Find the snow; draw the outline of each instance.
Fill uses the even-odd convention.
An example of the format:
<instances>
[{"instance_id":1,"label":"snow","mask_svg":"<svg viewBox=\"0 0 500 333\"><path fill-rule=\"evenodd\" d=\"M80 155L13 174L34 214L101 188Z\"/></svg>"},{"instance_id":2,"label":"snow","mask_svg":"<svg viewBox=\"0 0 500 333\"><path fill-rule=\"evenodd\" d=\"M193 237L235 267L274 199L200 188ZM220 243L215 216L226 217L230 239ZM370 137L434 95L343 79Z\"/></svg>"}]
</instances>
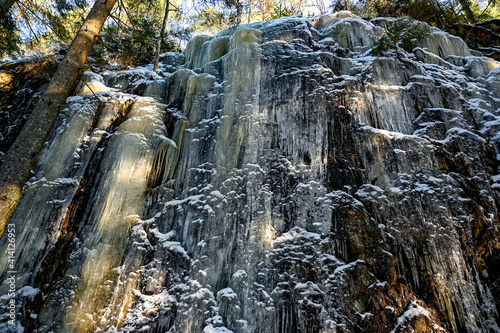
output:
<instances>
[{"instance_id":1,"label":"snow","mask_svg":"<svg viewBox=\"0 0 500 333\"><path fill-rule=\"evenodd\" d=\"M232 299L237 297L237 295L234 291L234 290L228 287L220 290L217 293L217 297L218 299L225 298Z\"/></svg>"},{"instance_id":2,"label":"snow","mask_svg":"<svg viewBox=\"0 0 500 333\"><path fill-rule=\"evenodd\" d=\"M190 260L190 258L187 252L182 246L180 243L181 242L170 241L166 241L162 243L163 247L167 248L169 250L174 253L178 254L185 258L185 259Z\"/></svg>"},{"instance_id":3,"label":"snow","mask_svg":"<svg viewBox=\"0 0 500 333\"><path fill-rule=\"evenodd\" d=\"M247 275L246 271L244 270L239 270L235 272L232 276L233 279L241 278L245 278Z\"/></svg>"},{"instance_id":4,"label":"snow","mask_svg":"<svg viewBox=\"0 0 500 333\"><path fill-rule=\"evenodd\" d=\"M447 136L443 143L449 142L452 138L456 136L461 136L459 137L470 139L474 141L478 141L486 144L486 140L478 135L467 130L462 128L455 127L450 129L446 132Z\"/></svg>"},{"instance_id":5,"label":"snow","mask_svg":"<svg viewBox=\"0 0 500 333\"><path fill-rule=\"evenodd\" d=\"M367 131L372 133L381 135L389 139L399 139L410 138L418 140L424 140L424 139L414 135L410 135L404 134L400 132L396 132L382 129L376 128L369 126L366 125L359 128L359 130L363 131Z\"/></svg>"},{"instance_id":6,"label":"snow","mask_svg":"<svg viewBox=\"0 0 500 333\"><path fill-rule=\"evenodd\" d=\"M373 288L385 288L389 286L387 285L389 285L387 281L382 281L384 282L378 282L374 283L367 287L370 289Z\"/></svg>"},{"instance_id":7,"label":"snow","mask_svg":"<svg viewBox=\"0 0 500 333\"><path fill-rule=\"evenodd\" d=\"M205 326L202 333L232 333L234 332L230 330L225 327L215 327L211 324L207 325L209 326Z\"/></svg>"},{"instance_id":8,"label":"snow","mask_svg":"<svg viewBox=\"0 0 500 333\"><path fill-rule=\"evenodd\" d=\"M405 324L410 322L416 318L422 316L428 318L432 317L431 316L429 312L429 311L419 305L414 301L412 301L410 305L408 310L406 310L399 318L398 316L397 322L395 328L390 332L392 333L396 333L399 327Z\"/></svg>"},{"instance_id":9,"label":"snow","mask_svg":"<svg viewBox=\"0 0 500 333\"><path fill-rule=\"evenodd\" d=\"M21 297L30 299L32 302L34 299L34 297L41 291L37 288L34 288L30 286L24 286L17 291L18 296Z\"/></svg>"},{"instance_id":10,"label":"snow","mask_svg":"<svg viewBox=\"0 0 500 333\"><path fill-rule=\"evenodd\" d=\"M194 195L181 199L176 199L165 202L164 205L166 207L173 206L177 206L182 205L188 203L193 205L201 201L202 198L204 198L204 195Z\"/></svg>"},{"instance_id":11,"label":"snow","mask_svg":"<svg viewBox=\"0 0 500 333\"><path fill-rule=\"evenodd\" d=\"M362 260L359 259L355 261L347 264L345 264L336 268L333 274L334 275L336 275L346 270L349 270L355 267L356 265L366 263Z\"/></svg>"},{"instance_id":12,"label":"snow","mask_svg":"<svg viewBox=\"0 0 500 333\"><path fill-rule=\"evenodd\" d=\"M316 239L317 240L321 239L321 237L318 233L309 232L299 227L294 227L289 231L278 237L271 242L272 246L277 246L281 243L290 241L296 238Z\"/></svg>"}]
</instances>

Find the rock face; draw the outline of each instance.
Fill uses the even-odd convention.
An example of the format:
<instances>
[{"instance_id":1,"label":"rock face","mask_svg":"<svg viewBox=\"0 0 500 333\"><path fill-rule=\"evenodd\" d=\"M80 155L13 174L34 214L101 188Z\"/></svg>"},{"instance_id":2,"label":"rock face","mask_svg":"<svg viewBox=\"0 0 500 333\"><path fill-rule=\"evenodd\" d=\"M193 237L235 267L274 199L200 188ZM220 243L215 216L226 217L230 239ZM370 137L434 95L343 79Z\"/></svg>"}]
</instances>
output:
<instances>
[{"instance_id":1,"label":"rock face","mask_svg":"<svg viewBox=\"0 0 500 333\"><path fill-rule=\"evenodd\" d=\"M61 58L57 57L35 57L29 60L19 61L0 65L0 160L16 138L35 105L39 97L45 89L56 69Z\"/></svg>"},{"instance_id":2,"label":"rock face","mask_svg":"<svg viewBox=\"0 0 500 333\"><path fill-rule=\"evenodd\" d=\"M467 24L453 24L447 27L447 32L460 37L471 47L478 50L496 60L500 60L500 19L492 19L471 25Z\"/></svg>"},{"instance_id":3,"label":"rock face","mask_svg":"<svg viewBox=\"0 0 500 333\"><path fill-rule=\"evenodd\" d=\"M368 52L394 20L386 19L368 22L345 12L313 19L292 17L225 30L214 36L197 36L188 43L185 54L165 54L163 70L156 74L144 68L86 76L101 91L81 97L71 97L53 132L12 219L16 229L17 329L36 332L499 332L500 284L499 230L500 70L493 59L474 56L460 39L435 29L411 54L400 49L375 58ZM4 237L0 260L1 294L8 293L8 244ZM8 296L2 296L2 330L15 331L7 315Z\"/></svg>"}]
</instances>

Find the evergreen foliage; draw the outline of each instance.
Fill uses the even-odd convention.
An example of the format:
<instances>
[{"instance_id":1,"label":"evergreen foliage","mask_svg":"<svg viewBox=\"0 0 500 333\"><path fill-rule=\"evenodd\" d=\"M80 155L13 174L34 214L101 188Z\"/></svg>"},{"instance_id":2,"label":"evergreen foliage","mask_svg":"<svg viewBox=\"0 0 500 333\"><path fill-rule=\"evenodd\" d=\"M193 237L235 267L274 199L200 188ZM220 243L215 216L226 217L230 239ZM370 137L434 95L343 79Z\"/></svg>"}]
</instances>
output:
<instances>
[{"instance_id":1,"label":"evergreen foliage","mask_svg":"<svg viewBox=\"0 0 500 333\"><path fill-rule=\"evenodd\" d=\"M163 19L166 1L136 0L121 0L115 10L110 17L100 36L100 41L93 50L92 57L100 58L112 63L127 67L147 64L152 62L154 57L157 38L159 37ZM161 46L161 52L174 51L179 51L179 44L184 40L189 39L190 35L189 30L181 25L171 24L167 32L167 38L162 41ZM170 1L173 6L173 11L169 14L172 18L171 22L179 22L182 18L182 13L179 8L180 1Z\"/></svg>"},{"instance_id":2,"label":"evergreen foliage","mask_svg":"<svg viewBox=\"0 0 500 333\"><path fill-rule=\"evenodd\" d=\"M379 38L372 50L373 55L380 55L390 49L398 50L400 48L409 52L426 38L430 35L431 29L427 24L419 22L407 17L395 20L387 29L387 34Z\"/></svg>"},{"instance_id":3,"label":"evergreen foliage","mask_svg":"<svg viewBox=\"0 0 500 333\"><path fill-rule=\"evenodd\" d=\"M0 18L0 58L6 55L11 54L19 50L19 37L18 32L15 28L13 23L11 17L8 16L4 18Z\"/></svg>"},{"instance_id":4,"label":"evergreen foliage","mask_svg":"<svg viewBox=\"0 0 500 333\"><path fill-rule=\"evenodd\" d=\"M277 19L277 18L290 16L297 15L302 15L302 11L298 8L284 6L286 5L279 4L278 6L274 7L274 8L270 15L271 19Z\"/></svg>"},{"instance_id":5,"label":"evergreen foliage","mask_svg":"<svg viewBox=\"0 0 500 333\"><path fill-rule=\"evenodd\" d=\"M15 58L35 55L56 53L69 47L89 10L89 0L50 0L46 1L36 0L19 1L12 7L8 16L0 22L0 35L4 37L0 43L0 57L10 56ZM165 0L119 0L116 7L108 19L91 54L92 57L97 58L109 63L118 64L124 67L134 66L151 62L154 56L157 36L161 27L165 4ZM185 24L178 24L182 18L181 1L171 1L174 9L171 14L172 19L167 32L167 37L161 44L161 52L178 51L182 43L190 38L190 31Z\"/></svg>"},{"instance_id":6,"label":"evergreen foliage","mask_svg":"<svg viewBox=\"0 0 500 333\"><path fill-rule=\"evenodd\" d=\"M206 32L204 33L214 34L221 30L225 29L229 27L237 24L237 19L235 14L231 12L220 10L213 6L208 6L199 10L199 12L195 15L193 19L194 24L194 30L201 31Z\"/></svg>"}]
</instances>

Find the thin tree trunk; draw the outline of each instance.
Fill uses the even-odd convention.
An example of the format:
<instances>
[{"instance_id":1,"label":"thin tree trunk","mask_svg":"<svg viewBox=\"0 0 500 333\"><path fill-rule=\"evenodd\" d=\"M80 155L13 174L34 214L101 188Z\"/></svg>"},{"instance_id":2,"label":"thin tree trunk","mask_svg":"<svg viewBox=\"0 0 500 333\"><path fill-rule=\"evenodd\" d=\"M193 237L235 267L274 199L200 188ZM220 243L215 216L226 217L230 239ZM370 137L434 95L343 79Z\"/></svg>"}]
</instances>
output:
<instances>
[{"instance_id":1,"label":"thin tree trunk","mask_svg":"<svg viewBox=\"0 0 500 333\"><path fill-rule=\"evenodd\" d=\"M248 19L248 23L249 25L251 21L252 9L252 0L249 0L249 8Z\"/></svg>"},{"instance_id":2,"label":"thin tree trunk","mask_svg":"<svg viewBox=\"0 0 500 333\"><path fill-rule=\"evenodd\" d=\"M0 19L5 18L9 10L15 2L15 0L0 0Z\"/></svg>"},{"instance_id":3,"label":"thin tree trunk","mask_svg":"<svg viewBox=\"0 0 500 333\"><path fill-rule=\"evenodd\" d=\"M239 25L241 24L241 2L242 1L238 0L236 2L235 0L236 12L236 16L237 14L236 20L236 24Z\"/></svg>"},{"instance_id":4,"label":"thin tree trunk","mask_svg":"<svg viewBox=\"0 0 500 333\"><path fill-rule=\"evenodd\" d=\"M76 83L82 68L104 24L114 5L116 0L97 0L92 8L48 86L42 95L31 115L14 143L5 156L0 167L0 237L3 235L7 222L20 199L22 187L27 180L47 137L68 97Z\"/></svg>"},{"instance_id":5,"label":"thin tree trunk","mask_svg":"<svg viewBox=\"0 0 500 333\"><path fill-rule=\"evenodd\" d=\"M162 27L160 32L160 36L157 41L157 43L154 62L154 66L153 70L156 71L158 68L159 57L161 49L161 45L164 39L165 35L166 26L168 21L170 2L170 0L167 0L166 5L166 7L164 17L162 24Z\"/></svg>"},{"instance_id":6,"label":"thin tree trunk","mask_svg":"<svg viewBox=\"0 0 500 333\"><path fill-rule=\"evenodd\" d=\"M443 29L446 25L445 21L444 23L445 14L444 16L445 11L441 5L440 0L436 0L432 2L432 4L433 6L438 8L439 9L439 13L436 13L436 18L438 22L438 28Z\"/></svg>"}]
</instances>

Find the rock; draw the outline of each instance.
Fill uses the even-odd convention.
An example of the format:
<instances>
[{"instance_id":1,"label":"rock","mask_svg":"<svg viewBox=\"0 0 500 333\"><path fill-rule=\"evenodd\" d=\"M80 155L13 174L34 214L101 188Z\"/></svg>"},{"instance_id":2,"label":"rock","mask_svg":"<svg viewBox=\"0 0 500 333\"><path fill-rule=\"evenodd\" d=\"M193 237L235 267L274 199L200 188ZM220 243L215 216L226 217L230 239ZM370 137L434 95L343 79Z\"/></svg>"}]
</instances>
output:
<instances>
[{"instance_id":1,"label":"rock","mask_svg":"<svg viewBox=\"0 0 500 333\"><path fill-rule=\"evenodd\" d=\"M20 132L31 112L38 98L44 90L54 72L56 71L58 64L62 57L47 56L45 57L36 57L5 63L0 66L0 162L2 156L6 153Z\"/></svg>"},{"instance_id":2,"label":"rock","mask_svg":"<svg viewBox=\"0 0 500 333\"><path fill-rule=\"evenodd\" d=\"M490 58L482 57L475 57L468 60L465 66L466 70L468 70L470 76L476 78L480 76L485 76L492 70L496 68L500 67L500 63Z\"/></svg>"},{"instance_id":3,"label":"rock","mask_svg":"<svg viewBox=\"0 0 500 333\"><path fill-rule=\"evenodd\" d=\"M174 52L167 52L160 56L160 59L165 65L170 66L174 68L178 67L182 65L186 62L186 58L183 54Z\"/></svg>"},{"instance_id":4,"label":"rock","mask_svg":"<svg viewBox=\"0 0 500 333\"><path fill-rule=\"evenodd\" d=\"M467 24L453 24L446 28L447 32L460 37L472 48L481 51L484 55L492 58L498 61L500 60L500 28L499 19L491 19L483 22L471 25Z\"/></svg>"}]
</instances>

